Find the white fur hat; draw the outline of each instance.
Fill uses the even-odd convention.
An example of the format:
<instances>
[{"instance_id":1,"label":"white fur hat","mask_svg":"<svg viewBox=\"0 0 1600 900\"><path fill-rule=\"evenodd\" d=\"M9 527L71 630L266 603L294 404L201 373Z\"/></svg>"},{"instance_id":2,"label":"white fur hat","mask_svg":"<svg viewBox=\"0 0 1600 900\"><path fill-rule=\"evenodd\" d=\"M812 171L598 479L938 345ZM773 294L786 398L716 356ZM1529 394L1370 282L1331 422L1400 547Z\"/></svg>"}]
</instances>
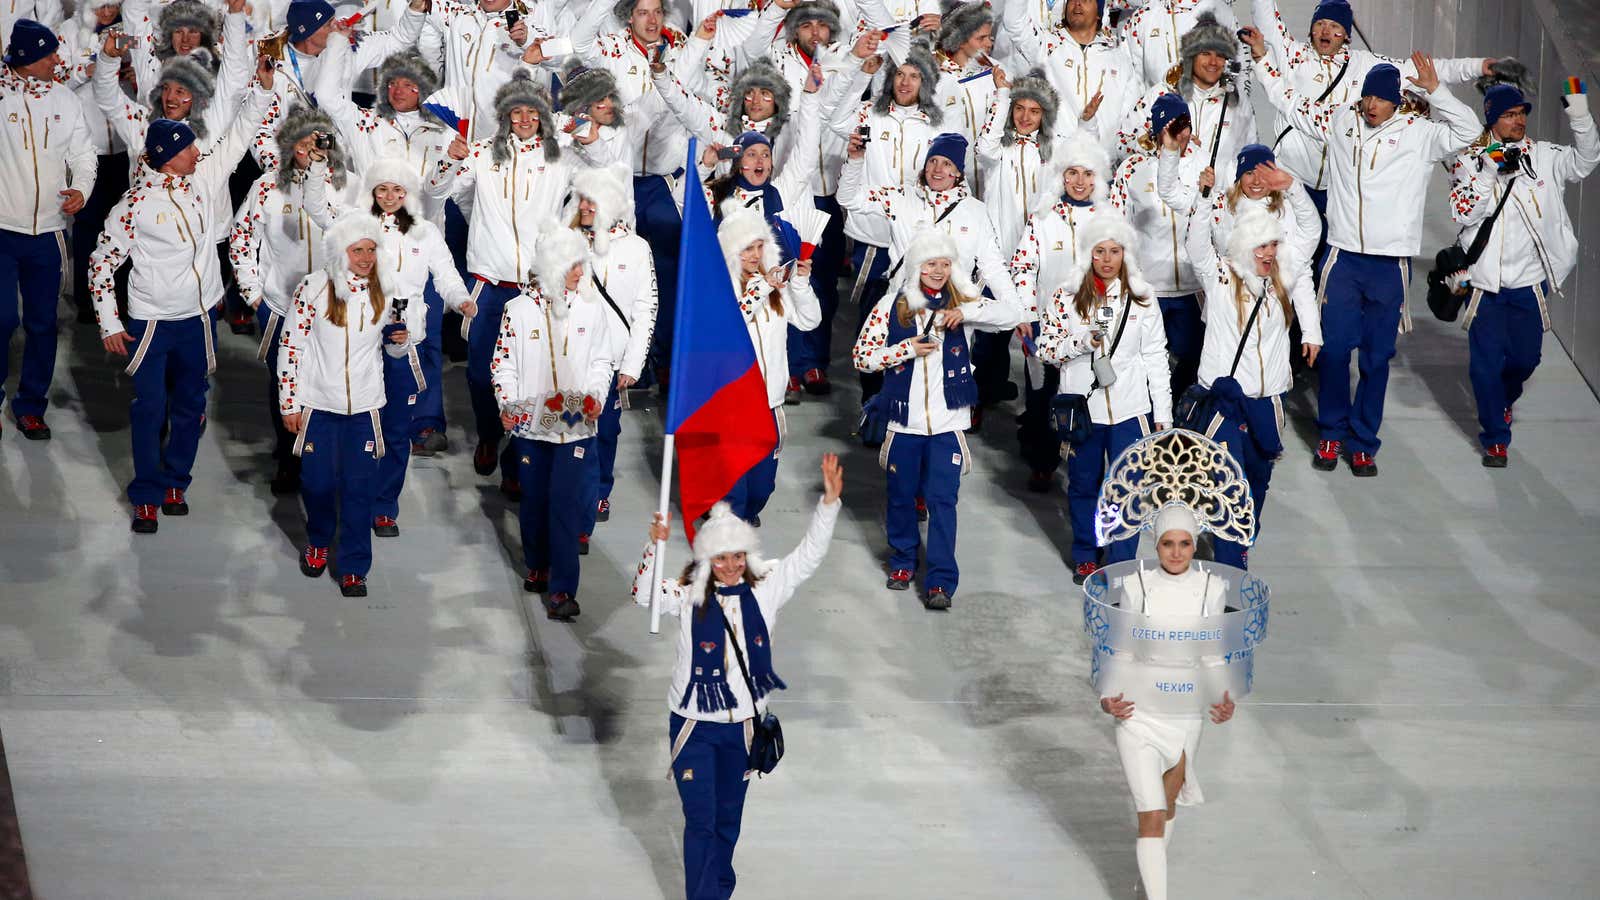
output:
<instances>
[{"instance_id":1,"label":"white fur hat","mask_svg":"<svg viewBox=\"0 0 1600 900\"><path fill-rule=\"evenodd\" d=\"M406 193L403 207L415 218L420 216L419 209L421 191L420 178L413 164L399 157L383 157L371 162L363 174L363 192L361 200L369 205L372 201L372 192L379 185L385 183L394 183L404 189Z\"/></svg>"},{"instance_id":2,"label":"white fur hat","mask_svg":"<svg viewBox=\"0 0 1600 900\"><path fill-rule=\"evenodd\" d=\"M743 551L746 555L746 569L756 578L764 577L771 570L771 563L760 558L760 543L758 533L752 525L735 515L727 502L719 502L712 507L707 519L697 530L692 548L696 564L692 579L691 594L697 606L704 602L707 584L710 577L711 559L718 555Z\"/></svg>"},{"instance_id":3,"label":"white fur hat","mask_svg":"<svg viewBox=\"0 0 1600 900\"><path fill-rule=\"evenodd\" d=\"M1046 212L1060 200L1062 179L1067 169L1076 166L1088 169L1095 174L1095 184L1091 199L1097 207L1105 207L1109 194L1109 183L1113 173L1109 156L1103 146L1087 131L1080 130L1055 146L1037 203L1035 212Z\"/></svg>"},{"instance_id":4,"label":"white fur hat","mask_svg":"<svg viewBox=\"0 0 1600 900\"><path fill-rule=\"evenodd\" d=\"M1127 290L1135 296L1148 299L1154 296L1137 262L1137 232L1122 214L1110 211L1094 213L1085 225L1077 231L1077 259L1065 283L1066 289L1075 293L1090 268L1093 248L1103 242L1112 241L1124 249L1124 261L1128 277Z\"/></svg>"},{"instance_id":5,"label":"white fur hat","mask_svg":"<svg viewBox=\"0 0 1600 900\"><path fill-rule=\"evenodd\" d=\"M1236 273L1248 279L1256 275L1254 249L1275 241L1282 241L1284 236L1281 221L1278 216L1264 208L1257 207L1248 210L1236 219L1227 243L1228 260Z\"/></svg>"},{"instance_id":6,"label":"white fur hat","mask_svg":"<svg viewBox=\"0 0 1600 900\"><path fill-rule=\"evenodd\" d=\"M560 297L565 297L564 287L566 275L573 266L587 262L589 249L587 240L575 230L558 224L544 229L540 234L536 250L532 273L546 297L553 293ZM579 292L584 292L581 282Z\"/></svg>"},{"instance_id":7,"label":"white fur hat","mask_svg":"<svg viewBox=\"0 0 1600 900\"><path fill-rule=\"evenodd\" d=\"M740 254L746 248L758 240L764 240L763 268L769 271L779 265L780 255L777 239L767 221L756 209L744 206L737 198L730 198L721 205L723 217L718 229L718 239L733 282L736 287L742 284Z\"/></svg>"},{"instance_id":8,"label":"white fur hat","mask_svg":"<svg viewBox=\"0 0 1600 900\"><path fill-rule=\"evenodd\" d=\"M371 240L379 247L379 261L373 273L386 296L391 295L394 287L390 275L395 269L394 259L383 248L382 225L379 219L363 211L344 214L323 232L324 270L337 291L342 291L345 281L344 275L347 270L346 249L362 240Z\"/></svg>"},{"instance_id":9,"label":"white fur hat","mask_svg":"<svg viewBox=\"0 0 1600 900\"><path fill-rule=\"evenodd\" d=\"M588 199L597 207L593 232L593 244L596 254L603 255L609 250L609 231L617 222L633 225L634 215L631 185L623 170L613 167L581 168L572 178L569 206L563 218L570 223L575 217L580 196Z\"/></svg>"},{"instance_id":10,"label":"white fur hat","mask_svg":"<svg viewBox=\"0 0 1600 900\"><path fill-rule=\"evenodd\" d=\"M900 288L913 310L926 306L927 298L918 287L921 267L928 261L942 258L952 260L950 286L969 299L978 297L978 289L963 269L962 258L955 242L947 233L937 229L928 229L918 233L908 246L902 261L900 277Z\"/></svg>"},{"instance_id":11,"label":"white fur hat","mask_svg":"<svg viewBox=\"0 0 1600 900\"><path fill-rule=\"evenodd\" d=\"M1152 532L1157 542L1166 533L1173 530L1185 531L1193 538L1198 538L1200 529L1196 515L1191 508L1180 503L1173 503L1160 510L1155 517Z\"/></svg>"}]
</instances>

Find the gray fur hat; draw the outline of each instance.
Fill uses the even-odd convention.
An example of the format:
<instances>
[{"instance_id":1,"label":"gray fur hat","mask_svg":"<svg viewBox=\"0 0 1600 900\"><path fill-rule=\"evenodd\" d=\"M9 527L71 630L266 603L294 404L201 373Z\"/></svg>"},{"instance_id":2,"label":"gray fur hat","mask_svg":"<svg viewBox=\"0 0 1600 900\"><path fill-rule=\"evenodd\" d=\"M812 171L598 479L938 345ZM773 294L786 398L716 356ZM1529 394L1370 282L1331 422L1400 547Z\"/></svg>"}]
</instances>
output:
<instances>
[{"instance_id":1,"label":"gray fur hat","mask_svg":"<svg viewBox=\"0 0 1600 900\"><path fill-rule=\"evenodd\" d=\"M914 65L922 76L917 105L933 126L939 126L942 122L942 112L938 107L935 99L939 76L937 66L930 47L921 39L914 39L903 65ZM884 66L883 82L879 87L874 104L874 111L880 114L888 113L893 102L893 74L897 66Z\"/></svg>"},{"instance_id":2,"label":"gray fur hat","mask_svg":"<svg viewBox=\"0 0 1600 900\"><path fill-rule=\"evenodd\" d=\"M290 107L280 120L276 133L279 163L277 177L278 185L283 189L295 179L294 146L316 131L331 137L332 143L327 153L330 176L336 189L343 190L347 175L347 159L339 141L337 130L329 117L323 111L297 103Z\"/></svg>"},{"instance_id":3,"label":"gray fur hat","mask_svg":"<svg viewBox=\"0 0 1600 900\"><path fill-rule=\"evenodd\" d=\"M392 81L398 78L405 78L415 83L419 90L420 99L425 100L438 90L439 84L436 74L419 53L412 48L391 55L383 60L378 67L376 108L380 115L386 119L394 116L395 112L388 98L388 89ZM431 113L419 106L419 112L425 117L437 120Z\"/></svg>"},{"instance_id":4,"label":"gray fur hat","mask_svg":"<svg viewBox=\"0 0 1600 900\"><path fill-rule=\"evenodd\" d=\"M730 93L732 97L726 129L729 134L738 135L747 130L741 120L744 114L744 95L752 89L764 89L771 93L775 102L775 108L770 124L764 132L769 141L776 141L790 113L791 88L780 70L766 56L753 61L737 75L732 84Z\"/></svg>"},{"instance_id":5,"label":"gray fur hat","mask_svg":"<svg viewBox=\"0 0 1600 900\"><path fill-rule=\"evenodd\" d=\"M787 12L783 21L785 40L795 41L795 32L800 26L809 22L821 22L830 28L830 39L837 41L841 36L841 24L839 8L832 0L803 0Z\"/></svg>"},{"instance_id":6,"label":"gray fur hat","mask_svg":"<svg viewBox=\"0 0 1600 900\"><path fill-rule=\"evenodd\" d=\"M163 65L156 82L147 97L147 104L153 117L162 117L161 100L162 88L165 83L171 82L187 90L192 98L192 105L185 121L200 141L206 141L208 137L203 114L215 95L215 83L212 73L205 67L186 57L173 57Z\"/></svg>"},{"instance_id":7,"label":"gray fur hat","mask_svg":"<svg viewBox=\"0 0 1600 900\"><path fill-rule=\"evenodd\" d=\"M1490 67L1491 75L1481 76L1475 81L1475 88L1482 94L1495 84L1504 83L1510 84L1518 88L1524 96L1531 99L1536 95L1536 84L1531 72L1525 64L1513 57L1507 57L1495 61Z\"/></svg>"},{"instance_id":8,"label":"gray fur hat","mask_svg":"<svg viewBox=\"0 0 1600 900\"><path fill-rule=\"evenodd\" d=\"M1219 23L1214 14L1208 11L1200 14L1194 27L1183 35L1180 42L1181 73L1177 91L1187 100L1192 94L1194 62L1200 53L1208 51L1216 53L1231 61L1239 56L1239 43L1234 33Z\"/></svg>"},{"instance_id":9,"label":"gray fur hat","mask_svg":"<svg viewBox=\"0 0 1600 900\"><path fill-rule=\"evenodd\" d=\"M1031 100L1039 105L1043 112L1037 138L1041 161L1047 162L1051 159L1059 100L1058 94L1050 85L1042 68L1036 68L1011 83L1010 96L1012 104L1019 100ZM1016 143L1015 125L1008 109L1001 142L1005 147Z\"/></svg>"},{"instance_id":10,"label":"gray fur hat","mask_svg":"<svg viewBox=\"0 0 1600 900\"><path fill-rule=\"evenodd\" d=\"M615 0L612 9L612 13L616 20L625 27L628 23L637 4L638 0ZM664 7L668 4L663 3Z\"/></svg>"},{"instance_id":11,"label":"gray fur hat","mask_svg":"<svg viewBox=\"0 0 1600 900\"><path fill-rule=\"evenodd\" d=\"M589 67L576 57L572 57L562 66L560 99L564 110L568 112L586 108L608 97L612 99L615 119L613 126L621 129L625 123L624 108L615 78L608 69L599 66Z\"/></svg>"},{"instance_id":12,"label":"gray fur hat","mask_svg":"<svg viewBox=\"0 0 1600 900\"><path fill-rule=\"evenodd\" d=\"M984 24L995 26L994 11L986 0L971 0L967 2L954 2L943 0L941 5L944 10L937 38L937 48L946 55L955 54Z\"/></svg>"},{"instance_id":13,"label":"gray fur hat","mask_svg":"<svg viewBox=\"0 0 1600 900\"><path fill-rule=\"evenodd\" d=\"M181 27L191 27L201 32L201 47L210 51L214 67L220 60L217 51L217 35L219 30L220 16L198 0L176 0L160 12L155 37L155 56L164 60L174 56L171 37L172 32Z\"/></svg>"},{"instance_id":14,"label":"gray fur hat","mask_svg":"<svg viewBox=\"0 0 1600 900\"><path fill-rule=\"evenodd\" d=\"M513 109L520 106L530 107L538 111L538 135L542 141L545 159L552 162L559 158L560 151L556 136L552 102L548 92L536 83L525 70L518 70L512 78L498 89L494 98L494 109L499 128L493 141L492 160L499 165L512 159L510 144L513 134L510 123L510 116Z\"/></svg>"}]
</instances>

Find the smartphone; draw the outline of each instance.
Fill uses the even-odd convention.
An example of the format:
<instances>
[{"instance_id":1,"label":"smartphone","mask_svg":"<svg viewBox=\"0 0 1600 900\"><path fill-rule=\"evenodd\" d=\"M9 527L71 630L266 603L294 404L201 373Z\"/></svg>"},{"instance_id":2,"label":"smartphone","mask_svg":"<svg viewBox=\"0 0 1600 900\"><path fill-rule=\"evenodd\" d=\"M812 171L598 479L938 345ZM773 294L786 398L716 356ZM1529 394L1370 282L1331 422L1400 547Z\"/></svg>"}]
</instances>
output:
<instances>
[{"instance_id":1,"label":"smartphone","mask_svg":"<svg viewBox=\"0 0 1600 900\"><path fill-rule=\"evenodd\" d=\"M736 159L739 153L738 148L733 146L725 146L717 150L717 158L720 160L732 160Z\"/></svg>"},{"instance_id":2,"label":"smartphone","mask_svg":"<svg viewBox=\"0 0 1600 900\"><path fill-rule=\"evenodd\" d=\"M871 127L868 125L863 125L859 127L857 132L860 137L863 144L871 142Z\"/></svg>"},{"instance_id":3,"label":"smartphone","mask_svg":"<svg viewBox=\"0 0 1600 900\"><path fill-rule=\"evenodd\" d=\"M506 27L508 32L514 28L521 18L521 13L514 7L508 7L505 11L505 17Z\"/></svg>"}]
</instances>

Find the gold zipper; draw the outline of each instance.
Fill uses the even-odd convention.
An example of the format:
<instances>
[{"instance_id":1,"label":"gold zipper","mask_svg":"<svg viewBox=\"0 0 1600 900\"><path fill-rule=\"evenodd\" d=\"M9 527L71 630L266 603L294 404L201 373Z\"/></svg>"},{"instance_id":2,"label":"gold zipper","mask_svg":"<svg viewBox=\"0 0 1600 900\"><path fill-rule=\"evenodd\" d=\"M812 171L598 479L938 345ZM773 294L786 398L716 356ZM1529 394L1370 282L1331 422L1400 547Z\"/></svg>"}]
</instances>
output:
<instances>
[{"instance_id":1,"label":"gold zipper","mask_svg":"<svg viewBox=\"0 0 1600 900\"><path fill-rule=\"evenodd\" d=\"M352 315L359 315L359 311L349 308L355 304L347 303L345 324L342 329L344 345L344 377L347 399L347 415L352 414L353 406L353 396L350 382L349 363L349 341L348 324Z\"/></svg>"},{"instance_id":2,"label":"gold zipper","mask_svg":"<svg viewBox=\"0 0 1600 900\"><path fill-rule=\"evenodd\" d=\"M24 97L24 107L28 121L28 127L27 144L30 150L35 182L35 198L33 218L33 231L36 235L38 231L38 220L41 197L40 181L37 160L37 149L33 134L34 128L30 105ZM22 88L26 92L26 83Z\"/></svg>"},{"instance_id":3,"label":"gold zipper","mask_svg":"<svg viewBox=\"0 0 1600 900\"><path fill-rule=\"evenodd\" d=\"M188 222L187 217L181 205L177 202L170 185L166 189L170 201L178 213L181 224L180 238L187 231L187 239L192 248L190 269L196 281L197 293L197 302L202 315L206 314L204 299L203 282L195 264L195 260L199 251L199 245Z\"/></svg>"},{"instance_id":4,"label":"gold zipper","mask_svg":"<svg viewBox=\"0 0 1600 900\"><path fill-rule=\"evenodd\" d=\"M516 174L520 161L518 157L519 151L514 142L519 139L512 134L513 143L511 161L510 185L508 198L511 209L510 218L513 230L515 269L515 281L519 283L523 282L523 271L520 260L520 236L515 212L516 200Z\"/></svg>"},{"instance_id":5,"label":"gold zipper","mask_svg":"<svg viewBox=\"0 0 1600 900\"><path fill-rule=\"evenodd\" d=\"M555 358L554 329L550 312L550 297L544 297L542 305L546 322L546 334L549 335L548 348L552 381L555 392L561 393ZM564 335L562 352L564 357L566 353L566 341Z\"/></svg>"}]
</instances>

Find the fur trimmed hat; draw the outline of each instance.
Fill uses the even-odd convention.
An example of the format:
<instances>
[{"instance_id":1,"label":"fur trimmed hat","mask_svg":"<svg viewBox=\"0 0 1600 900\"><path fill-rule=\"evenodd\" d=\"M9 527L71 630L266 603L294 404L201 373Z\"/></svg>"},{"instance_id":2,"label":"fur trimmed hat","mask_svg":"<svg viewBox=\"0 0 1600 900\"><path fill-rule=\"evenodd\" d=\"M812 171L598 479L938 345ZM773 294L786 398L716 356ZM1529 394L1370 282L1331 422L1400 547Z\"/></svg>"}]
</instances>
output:
<instances>
[{"instance_id":1,"label":"fur trimmed hat","mask_svg":"<svg viewBox=\"0 0 1600 900\"><path fill-rule=\"evenodd\" d=\"M1120 213L1111 210L1094 213L1077 233L1076 259L1064 284L1067 290L1076 292L1091 268L1093 247L1110 240L1123 248L1128 290L1133 296L1148 299L1154 295L1137 262L1137 233L1131 223Z\"/></svg>"},{"instance_id":2,"label":"fur trimmed hat","mask_svg":"<svg viewBox=\"0 0 1600 900\"><path fill-rule=\"evenodd\" d=\"M719 501L711 509L706 520L697 529L692 549L695 563L691 578L691 595L696 606L704 604L711 571L711 560L718 555L741 552L746 554L745 565L750 575L758 579L767 575L772 567L770 562L761 558L759 534L751 524L736 516L727 502Z\"/></svg>"},{"instance_id":3,"label":"fur trimmed hat","mask_svg":"<svg viewBox=\"0 0 1600 900\"><path fill-rule=\"evenodd\" d=\"M1255 276L1255 262L1253 253L1256 248L1275 241L1282 241L1284 236L1281 218L1263 208L1256 207L1248 210L1237 218L1227 241L1228 261L1237 275L1248 278Z\"/></svg>"},{"instance_id":4,"label":"fur trimmed hat","mask_svg":"<svg viewBox=\"0 0 1600 900\"><path fill-rule=\"evenodd\" d=\"M606 166L592 168L582 167L573 176L570 187L570 199L564 221L575 221L579 198L587 198L594 204L596 212L593 227L593 248L597 255L605 255L609 250L609 230L620 222L632 226L634 214L629 170L625 167Z\"/></svg>"},{"instance_id":5,"label":"fur trimmed hat","mask_svg":"<svg viewBox=\"0 0 1600 900\"><path fill-rule=\"evenodd\" d=\"M610 97L614 113L613 127L621 128L625 123L624 108L615 78L609 70L601 66L589 67L576 57L571 57L563 65L560 76L561 84L560 98L564 111L572 113L576 110L583 110Z\"/></svg>"},{"instance_id":6,"label":"fur trimmed hat","mask_svg":"<svg viewBox=\"0 0 1600 900\"><path fill-rule=\"evenodd\" d=\"M213 68L221 61L217 51L217 36L220 24L220 16L198 0L177 0L161 10L158 18L155 39L155 54L158 59L167 60L176 54L172 46L172 32L183 27L194 28L201 33L200 47L210 51Z\"/></svg>"},{"instance_id":7,"label":"fur trimmed hat","mask_svg":"<svg viewBox=\"0 0 1600 900\"><path fill-rule=\"evenodd\" d=\"M556 292L562 300L565 296L564 284L567 274L573 266L587 263L589 252L588 241L576 230L560 225L554 225L541 231L537 245L531 274L538 283L543 294L549 299L552 292ZM552 308L559 315L565 315L566 305L552 299ZM584 286L580 281L579 293L586 293Z\"/></svg>"},{"instance_id":8,"label":"fur trimmed hat","mask_svg":"<svg viewBox=\"0 0 1600 900\"><path fill-rule=\"evenodd\" d=\"M380 157L369 164L363 173L361 202L368 204L373 202L372 193L382 183L390 183L400 186L405 192L404 209L415 218L420 217L421 180L414 164L401 157Z\"/></svg>"},{"instance_id":9,"label":"fur trimmed hat","mask_svg":"<svg viewBox=\"0 0 1600 900\"><path fill-rule=\"evenodd\" d=\"M980 292L962 268L960 252L953 238L942 230L931 228L918 233L907 247L902 260L900 292L904 295L909 306L914 310L926 307L927 298L919 288L920 268L928 261L942 258L952 260L949 286L967 298L976 298Z\"/></svg>"},{"instance_id":10,"label":"fur trimmed hat","mask_svg":"<svg viewBox=\"0 0 1600 900\"><path fill-rule=\"evenodd\" d=\"M377 77L377 94L375 106L379 114L386 119L394 116L395 112L388 98L388 90L392 81L402 77L413 82L419 90L419 98L425 100L439 89L438 76L417 51L409 49L391 55L384 59L378 68ZM419 106L419 112L426 118L438 121L431 113Z\"/></svg>"},{"instance_id":11,"label":"fur trimmed hat","mask_svg":"<svg viewBox=\"0 0 1600 900\"><path fill-rule=\"evenodd\" d=\"M83 0L77 6L77 18L79 23L93 31L98 24L97 11L102 8L112 6L121 6L123 0Z\"/></svg>"},{"instance_id":12,"label":"fur trimmed hat","mask_svg":"<svg viewBox=\"0 0 1600 900\"><path fill-rule=\"evenodd\" d=\"M215 94L215 81L210 70L190 58L176 56L166 61L162 67L155 84L146 98L148 108L158 114L162 113L161 97L163 85L170 82L188 91L192 99L190 110L185 120L201 141L208 140L204 114Z\"/></svg>"},{"instance_id":13,"label":"fur trimmed hat","mask_svg":"<svg viewBox=\"0 0 1600 900\"><path fill-rule=\"evenodd\" d=\"M730 91L731 99L726 129L729 134L738 135L747 130L743 123L745 94L752 89L761 89L772 93L775 109L765 133L769 140L776 140L788 118L791 106L791 88L780 70L765 56L751 62L733 80Z\"/></svg>"},{"instance_id":14,"label":"fur trimmed hat","mask_svg":"<svg viewBox=\"0 0 1600 900\"><path fill-rule=\"evenodd\" d=\"M937 64L928 45L920 39L915 39L912 44L905 61L899 65L914 65L921 77L917 105L933 126L938 127L942 122L942 112L936 104L936 94L939 77ZM893 102L893 76L898 66L884 66L883 82L878 88L873 110L880 114L888 113Z\"/></svg>"},{"instance_id":15,"label":"fur trimmed hat","mask_svg":"<svg viewBox=\"0 0 1600 900\"><path fill-rule=\"evenodd\" d=\"M280 188L289 185L295 178L294 146L317 131L331 137L331 145L327 152L327 162L334 187L343 191L347 178L347 159L341 145L337 130L327 114L318 109L296 103L290 107L280 120L276 133L276 141L279 161L277 179Z\"/></svg>"},{"instance_id":16,"label":"fur trimmed hat","mask_svg":"<svg viewBox=\"0 0 1600 900\"><path fill-rule=\"evenodd\" d=\"M1043 69L1035 68L1011 83L1010 96L1012 104L1019 100L1030 100L1041 106L1042 116L1037 136L1041 160L1048 163L1053 153L1053 138L1060 97L1048 81ZM1015 144L1017 138L1013 118L1008 109L1001 141L1002 145L1009 146Z\"/></svg>"},{"instance_id":17,"label":"fur trimmed hat","mask_svg":"<svg viewBox=\"0 0 1600 900\"><path fill-rule=\"evenodd\" d=\"M787 12L783 20L784 38L791 43L797 39L795 33L801 25L811 22L821 22L830 29L830 40L838 40L841 36L841 22L839 9L833 0L802 0Z\"/></svg>"},{"instance_id":18,"label":"fur trimmed hat","mask_svg":"<svg viewBox=\"0 0 1600 900\"><path fill-rule=\"evenodd\" d=\"M1035 213L1045 213L1058 202L1063 191L1057 189L1061 184L1066 170L1075 166L1087 169L1093 173L1095 178L1091 201L1098 207L1104 207L1109 196L1109 185L1113 172L1109 156L1103 146L1087 130L1079 130L1066 140L1057 143L1047 169L1046 176L1041 181L1044 186L1036 203Z\"/></svg>"},{"instance_id":19,"label":"fur trimmed hat","mask_svg":"<svg viewBox=\"0 0 1600 900\"><path fill-rule=\"evenodd\" d=\"M560 152L556 137L552 101L548 92L541 86L537 85L525 70L518 70L494 95L494 109L499 128L493 141L492 159L495 163L504 164L512 158L510 144L513 134L509 118L513 109L520 106L534 108L538 113L538 135L542 141L545 159L552 162L559 158Z\"/></svg>"},{"instance_id":20,"label":"fur trimmed hat","mask_svg":"<svg viewBox=\"0 0 1600 900\"><path fill-rule=\"evenodd\" d=\"M1177 87L1181 95L1188 99L1192 94L1194 63L1199 54L1207 51L1216 53L1231 61L1239 56L1239 43L1234 33L1220 23L1212 12L1207 11L1200 14L1194 27L1183 35L1180 42L1181 74Z\"/></svg>"},{"instance_id":21,"label":"fur trimmed hat","mask_svg":"<svg viewBox=\"0 0 1600 900\"><path fill-rule=\"evenodd\" d=\"M346 249L362 240L372 240L379 248L379 261L373 273L386 297L391 295L393 286L390 282L390 275L395 269L394 261L383 248L382 225L379 219L365 212L350 212L341 216L323 232L324 271L337 293L342 295L345 289Z\"/></svg>"},{"instance_id":22,"label":"fur trimmed hat","mask_svg":"<svg viewBox=\"0 0 1600 900\"><path fill-rule=\"evenodd\" d=\"M968 2L952 2L945 0L942 4L943 12L936 42L937 48L946 55L953 55L985 25L995 27L995 15L993 9L986 0L972 0Z\"/></svg>"},{"instance_id":23,"label":"fur trimmed hat","mask_svg":"<svg viewBox=\"0 0 1600 900\"><path fill-rule=\"evenodd\" d=\"M1490 75L1478 77L1474 83L1480 94L1486 94L1491 87L1497 84L1510 84L1519 89L1526 98L1533 98L1536 94L1536 84L1531 72L1525 64L1513 57L1499 59L1490 65Z\"/></svg>"},{"instance_id":24,"label":"fur trimmed hat","mask_svg":"<svg viewBox=\"0 0 1600 900\"><path fill-rule=\"evenodd\" d=\"M758 210L746 206L736 198L729 198L721 204L722 217L717 235L733 284L737 287L742 284L740 255L742 251L757 241L765 241L763 252L763 269L769 271L778 266L781 260L778 239L765 217Z\"/></svg>"}]
</instances>

